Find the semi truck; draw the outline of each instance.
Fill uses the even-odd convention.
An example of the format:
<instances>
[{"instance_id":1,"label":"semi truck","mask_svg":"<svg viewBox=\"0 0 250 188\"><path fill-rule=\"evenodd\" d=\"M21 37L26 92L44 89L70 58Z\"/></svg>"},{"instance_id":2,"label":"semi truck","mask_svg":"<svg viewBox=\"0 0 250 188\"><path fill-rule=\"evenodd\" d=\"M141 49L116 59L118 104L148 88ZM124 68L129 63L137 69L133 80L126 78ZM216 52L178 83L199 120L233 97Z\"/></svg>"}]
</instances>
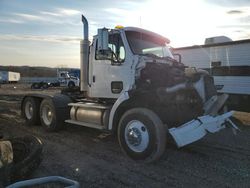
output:
<instances>
[{"instance_id":1,"label":"semi truck","mask_svg":"<svg viewBox=\"0 0 250 188\"><path fill-rule=\"evenodd\" d=\"M34 89L47 89L49 87L59 87L59 86L71 88L75 87L79 87L80 81L78 77L71 76L68 71L62 71L57 70L57 77L49 81L46 81L44 78L43 80L38 82L36 80L33 84L32 82L31 88Z\"/></svg>"},{"instance_id":2,"label":"semi truck","mask_svg":"<svg viewBox=\"0 0 250 188\"><path fill-rule=\"evenodd\" d=\"M214 78L215 83L218 93L224 93L229 94L229 99L227 100L227 104L228 108L232 108L235 110L245 111L250 112L250 46L250 39L236 41L232 41L230 38L223 36L219 36L215 37L211 37L206 39L204 45L199 45L176 48L173 49L175 53L180 54L182 58L182 62L187 66L195 67L203 69L208 71Z\"/></svg>"},{"instance_id":3,"label":"semi truck","mask_svg":"<svg viewBox=\"0 0 250 188\"><path fill-rule=\"evenodd\" d=\"M214 133L228 126L237 129L236 125L229 119L234 112L220 113L227 96L226 94L218 95L214 86L213 79L206 71L185 67L182 63L175 60L168 46L170 40L158 34L141 28L131 27L117 27L113 29L100 28L91 43L89 39L88 20L82 15L83 29L83 38L80 42L80 58L81 70L80 91L71 91L51 96L40 94L29 94L24 97L21 104L21 111L28 125L40 124L48 131L55 131L61 129L65 123L79 125L117 134L119 144L123 152L135 161L152 162L158 160L165 151L167 141L172 137L178 148L199 140L208 133Z\"/></svg>"},{"instance_id":4,"label":"semi truck","mask_svg":"<svg viewBox=\"0 0 250 188\"><path fill-rule=\"evenodd\" d=\"M0 83L17 83L20 79L20 73L16 72L8 71L0 71Z\"/></svg>"}]
</instances>

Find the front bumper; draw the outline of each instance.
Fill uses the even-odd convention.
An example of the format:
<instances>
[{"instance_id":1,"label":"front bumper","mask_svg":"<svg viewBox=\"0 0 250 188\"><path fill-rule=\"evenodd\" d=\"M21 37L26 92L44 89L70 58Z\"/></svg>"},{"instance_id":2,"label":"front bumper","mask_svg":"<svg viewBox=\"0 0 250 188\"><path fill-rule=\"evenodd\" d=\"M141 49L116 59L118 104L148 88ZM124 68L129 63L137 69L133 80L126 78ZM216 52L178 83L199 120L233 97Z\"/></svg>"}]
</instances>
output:
<instances>
[{"instance_id":1,"label":"front bumper","mask_svg":"<svg viewBox=\"0 0 250 188\"><path fill-rule=\"evenodd\" d=\"M175 141L177 145L177 147L181 147L199 140L204 137L207 133L214 133L219 131L225 128L226 127L226 123L232 127L234 129L239 130L237 126L229 119L233 114L235 112L231 111L220 115L218 115L214 117L210 115L206 115L199 117L184 124L179 127L169 129L169 133L171 134Z\"/></svg>"}]
</instances>

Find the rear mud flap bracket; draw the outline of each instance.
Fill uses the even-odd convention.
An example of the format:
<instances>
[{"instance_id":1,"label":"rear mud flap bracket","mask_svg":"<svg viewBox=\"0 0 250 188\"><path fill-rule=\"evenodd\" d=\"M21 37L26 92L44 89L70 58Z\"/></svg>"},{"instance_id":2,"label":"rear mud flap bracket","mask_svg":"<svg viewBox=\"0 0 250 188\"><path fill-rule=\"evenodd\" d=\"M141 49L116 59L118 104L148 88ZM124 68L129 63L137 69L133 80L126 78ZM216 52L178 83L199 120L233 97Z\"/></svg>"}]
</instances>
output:
<instances>
[{"instance_id":1,"label":"rear mud flap bracket","mask_svg":"<svg viewBox=\"0 0 250 188\"><path fill-rule=\"evenodd\" d=\"M172 136L176 143L177 147L181 147L199 140L205 136L208 132L210 133L214 133L219 131L225 128L226 126L225 124L229 125L234 129L235 129L239 130L237 126L229 119L233 114L235 112L231 111L214 117L209 115L202 116L188 122L180 126L181 127L173 128L169 129L169 132Z\"/></svg>"}]
</instances>

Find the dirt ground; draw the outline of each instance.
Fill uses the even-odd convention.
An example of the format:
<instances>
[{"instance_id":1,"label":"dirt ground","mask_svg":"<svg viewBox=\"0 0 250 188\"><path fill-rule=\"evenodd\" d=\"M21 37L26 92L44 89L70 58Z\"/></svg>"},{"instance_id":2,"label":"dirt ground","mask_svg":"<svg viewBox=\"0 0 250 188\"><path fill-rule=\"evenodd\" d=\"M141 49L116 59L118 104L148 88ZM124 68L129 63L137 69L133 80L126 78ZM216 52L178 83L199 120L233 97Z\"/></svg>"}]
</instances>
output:
<instances>
[{"instance_id":1,"label":"dirt ground","mask_svg":"<svg viewBox=\"0 0 250 188\"><path fill-rule=\"evenodd\" d=\"M229 128L216 134L207 136L203 139L184 148L178 149L172 144L168 144L164 155L161 160L153 164L146 164L134 162L124 155L120 149L115 137L99 131L88 128L72 125L68 125L64 130L54 133L45 132L42 127L38 126L27 127L20 115L20 101L23 94L30 92L29 87L24 85L2 85L0 89L0 132L3 132L6 137L28 135L34 135L40 138L44 144L43 161L39 167L32 175L32 177L41 177L54 175L58 175L78 181L82 187L183 187L250 187L250 126L240 125L241 131L235 136ZM51 88L46 91L35 91L40 92L54 93L59 91Z\"/></svg>"}]
</instances>

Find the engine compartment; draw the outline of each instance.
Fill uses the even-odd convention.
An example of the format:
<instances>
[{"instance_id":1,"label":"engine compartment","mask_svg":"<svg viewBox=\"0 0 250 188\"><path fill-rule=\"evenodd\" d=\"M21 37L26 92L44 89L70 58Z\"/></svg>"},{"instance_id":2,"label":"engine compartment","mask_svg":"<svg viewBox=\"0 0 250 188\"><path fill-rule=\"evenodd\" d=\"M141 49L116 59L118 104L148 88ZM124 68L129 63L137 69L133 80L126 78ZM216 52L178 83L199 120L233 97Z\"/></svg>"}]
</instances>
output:
<instances>
[{"instance_id":1,"label":"engine compartment","mask_svg":"<svg viewBox=\"0 0 250 188\"><path fill-rule=\"evenodd\" d=\"M213 79L206 71L201 70L197 70L193 68L188 68L182 65L177 64L171 65L164 63L148 62L145 67L141 69L140 76L136 81L136 89L130 92L130 95L142 101L143 105L146 105L154 110L160 116L163 122L169 125L174 126L182 125L181 124L204 114L204 103L208 100L213 96L217 94L214 84Z\"/></svg>"}]
</instances>

